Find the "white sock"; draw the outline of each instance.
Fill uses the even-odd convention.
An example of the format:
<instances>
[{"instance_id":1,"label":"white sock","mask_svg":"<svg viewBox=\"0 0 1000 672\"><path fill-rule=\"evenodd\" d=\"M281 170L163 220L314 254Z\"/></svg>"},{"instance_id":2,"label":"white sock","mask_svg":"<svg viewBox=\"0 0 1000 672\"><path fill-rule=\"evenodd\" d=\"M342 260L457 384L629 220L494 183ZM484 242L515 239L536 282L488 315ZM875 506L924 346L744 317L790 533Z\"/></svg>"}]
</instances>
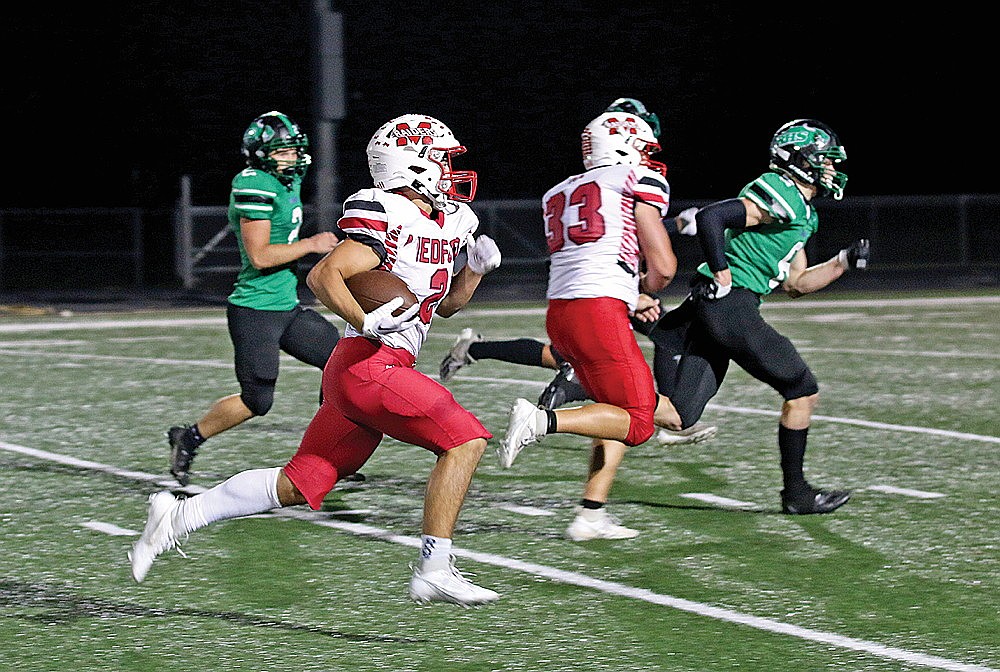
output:
<instances>
[{"instance_id":1,"label":"white sock","mask_svg":"<svg viewBox=\"0 0 1000 672\"><path fill-rule=\"evenodd\" d=\"M277 482L281 467L251 470L239 473L205 492L183 500L174 522L175 530L179 533L188 533L219 520L230 519L265 512L281 506L277 494Z\"/></svg>"},{"instance_id":2,"label":"white sock","mask_svg":"<svg viewBox=\"0 0 1000 672\"><path fill-rule=\"evenodd\" d=\"M536 436L541 438L547 434L548 424L548 413L543 409L538 409L535 414Z\"/></svg>"},{"instance_id":3,"label":"white sock","mask_svg":"<svg viewBox=\"0 0 1000 672\"><path fill-rule=\"evenodd\" d=\"M581 507L580 514L584 519L590 522L596 522L605 516L605 512L603 507L596 509L590 509Z\"/></svg>"},{"instance_id":4,"label":"white sock","mask_svg":"<svg viewBox=\"0 0 1000 672\"><path fill-rule=\"evenodd\" d=\"M420 567L423 572L430 572L448 568L450 561L452 542L451 538L442 538L424 534L421 538L421 562Z\"/></svg>"}]
</instances>

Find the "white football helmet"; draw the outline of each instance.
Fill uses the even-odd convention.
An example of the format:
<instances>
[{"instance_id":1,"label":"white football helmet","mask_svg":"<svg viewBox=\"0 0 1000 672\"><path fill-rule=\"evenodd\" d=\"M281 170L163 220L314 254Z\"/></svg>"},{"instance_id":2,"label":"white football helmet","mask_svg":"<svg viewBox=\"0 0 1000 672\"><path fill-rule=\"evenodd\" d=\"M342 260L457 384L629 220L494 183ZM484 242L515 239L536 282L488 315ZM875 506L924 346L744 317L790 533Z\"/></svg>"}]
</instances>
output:
<instances>
[{"instance_id":1,"label":"white football helmet","mask_svg":"<svg viewBox=\"0 0 1000 672\"><path fill-rule=\"evenodd\" d=\"M440 121L427 115L407 114L388 121L379 128L368 143L367 152L370 172L376 188L387 190L408 187L429 198L440 208L445 206L449 200L468 202L474 200L477 184L476 171L453 171L452 157L464 153L467 149L459 144L451 130Z\"/></svg>"},{"instance_id":2,"label":"white football helmet","mask_svg":"<svg viewBox=\"0 0 1000 672\"><path fill-rule=\"evenodd\" d=\"M587 124L581 136L584 167L588 169L621 164L632 165L643 165L666 176L666 165L661 162L653 161L649 156L661 150L660 146L649 124L637 115L621 112L605 112Z\"/></svg>"}]
</instances>

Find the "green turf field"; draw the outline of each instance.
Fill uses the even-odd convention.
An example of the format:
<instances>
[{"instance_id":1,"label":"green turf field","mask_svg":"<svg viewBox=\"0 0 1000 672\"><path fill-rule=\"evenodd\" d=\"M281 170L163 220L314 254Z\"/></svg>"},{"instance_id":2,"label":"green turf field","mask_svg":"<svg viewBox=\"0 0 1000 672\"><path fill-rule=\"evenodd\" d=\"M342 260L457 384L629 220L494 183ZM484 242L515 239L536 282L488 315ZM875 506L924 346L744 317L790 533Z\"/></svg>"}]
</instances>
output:
<instances>
[{"instance_id":1,"label":"green turf field","mask_svg":"<svg viewBox=\"0 0 1000 672\"><path fill-rule=\"evenodd\" d=\"M460 567L503 595L500 602L479 609L413 604L405 594L419 537L423 486L433 456L388 438L364 469L366 483L337 485L320 513L301 509L216 524L193 534L183 547L188 559L170 551L157 560L143 585L133 584L125 554L145 520L147 495L170 485L164 432L169 425L193 421L218 397L236 390L223 309L0 318L0 670L509 671L1000 670L1000 296L832 297L769 302L764 314L798 345L820 381L822 395L806 461L807 476L815 485L853 489L852 502L830 516L791 517L778 514L777 395L734 368L704 417L720 429L712 442L666 450L650 442L629 452L612 493L611 511L643 533L633 541L573 543L563 537L585 475L588 440L563 434L527 448L510 471L498 468L492 446L504 433L507 408L517 395L535 399L552 372L493 361L480 361L460 371L449 387L496 435L475 479L455 536ZM243 469L282 465L292 453L316 405L320 372L287 358L271 413L207 442L196 461L192 493ZM450 319L436 321L417 368L436 377L439 362L461 327L473 326L488 338L544 337L542 305L474 305Z\"/></svg>"}]
</instances>

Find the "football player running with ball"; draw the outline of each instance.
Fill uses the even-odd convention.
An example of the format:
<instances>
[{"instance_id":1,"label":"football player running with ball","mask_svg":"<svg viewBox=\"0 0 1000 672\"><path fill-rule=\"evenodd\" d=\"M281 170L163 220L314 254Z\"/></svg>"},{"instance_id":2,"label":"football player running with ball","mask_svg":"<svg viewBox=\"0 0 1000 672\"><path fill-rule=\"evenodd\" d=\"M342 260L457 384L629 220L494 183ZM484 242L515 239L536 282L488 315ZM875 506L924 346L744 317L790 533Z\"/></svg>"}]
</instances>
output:
<instances>
[{"instance_id":1,"label":"football player running with ball","mask_svg":"<svg viewBox=\"0 0 1000 672\"><path fill-rule=\"evenodd\" d=\"M822 289L851 269L867 269L869 241L857 240L830 259L809 267L804 247L818 228L818 215L812 202L818 195L842 199L848 176L837 168L847 155L833 129L814 119L796 119L781 126L771 140L769 170L745 186L737 198L720 201L701 208L696 214L697 232L706 260L696 271L689 297L650 331L649 337L680 358L665 357L661 365L673 368L674 384L666 391L673 400L685 428L694 424L723 382L730 360L779 393L783 399L777 437L783 474L782 511L789 514L819 514L833 511L849 501L849 491L816 489L804 478L803 467L807 436L814 407L818 400L818 382L792 343L764 320L759 310L764 296L781 287L792 299Z\"/></svg>"},{"instance_id":2,"label":"football player running with ball","mask_svg":"<svg viewBox=\"0 0 1000 672\"><path fill-rule=\"evenodd\" d=\"M348 322L344 336L338 343L323 374L324 401L307 428L296 454L282 467L243 471L204 493L182 500L165 491L152 495L145 530L130 554L134 579L142 582L156 556L177 545L177 539L211 522L254 514L279 507L307 504L316 511L339 479L356 472L368 460L385 435L424 448L435 455L424 498L422 547L410 581L409 596L417 602L444 601L468 606L498 600L498 593L473 584L456 569L451 551L453 530L463 501L491 433L439 383L414 369L414 363L436 313L448 317L466 305L484 275L499 266L502 254L488 236L473 237L479 220L467 204L476 194L476 172L452 170L452 158L465 151L448 127L430 116L410 114L391 120L378 129L366 148L375 188L361 190L347 198L339 225L348 237L310 271L307 282L321 302ZM413 306L394 317L403 300L399 297L366 314L347 288L345 279L371 269L387 270L402 279L418 300ZM453 277L454 260L465 246L467 264Z\"/></svg>"},{"instance_id":3,"label":"football player running with ball","mask_svg":"<svg viewBox=\"0 0 1000 672\"><path fill-rule=\"evenodd\" d=\"M517 399L511 410L506 434L498 450L501 467L510 467L522 448L551 433L570 433L593 438L588 475L578 513L566 532L573 541L635 537L639 532L619 524L604 508L613 480L628 446L640 445L652 437L656 425L680 430L680 419L668 398L656 394L652 373L637 342L629 318L634 315L658 316L659 301L648 294L660 291L672 280L678 264L662 220L669 208L669 191L664 165L650 158L660 147L650 125L635 113L617 111L603 113L586 125L581 140L585 172L569 177L547 191L541 200L550 260L546 329L552 345L570 363L593 404L556 410L541 408L526 399Z\"/></svg>"}]
</instances>

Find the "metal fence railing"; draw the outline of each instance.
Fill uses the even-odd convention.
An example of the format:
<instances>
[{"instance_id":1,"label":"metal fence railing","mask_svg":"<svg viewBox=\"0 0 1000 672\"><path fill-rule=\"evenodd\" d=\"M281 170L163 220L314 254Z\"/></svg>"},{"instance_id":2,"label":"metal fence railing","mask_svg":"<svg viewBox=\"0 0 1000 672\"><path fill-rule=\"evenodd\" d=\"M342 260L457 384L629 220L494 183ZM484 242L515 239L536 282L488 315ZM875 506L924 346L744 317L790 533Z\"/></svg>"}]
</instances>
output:
<instances>
[{"instance_id":1,"label":"metal fence railing","mask_svg":"<svg viewBox=\"0 0 1000 672\"><path fill-rule=\"evenodd\" d=\"M889 196L846 198L842 201L824 200L817 204L821 214L821 229L809 242L806 251L811 260L827 259L855 238L866 237L872 240L875 259L881 268L968 266L978 264L998 264L996 251L1000 247L1000 199L999 195ZM238 270L239 261L235 240L226 228L225 207L187 205L178 209L178 273L187 288L197 286L200 278L218 272L233 274ZM480 231L494 237L504 254L504 267L543 268L547 260L547 249L541 225L540 202L532 199L475 201L471 205L481 219ZM677 248L681 270L693 267L701 259L697 246L685 245ZM705 205L706 201L675 201L670 212L678 212L685 207ZM310 210L306 207L306 226L310 221Z\"/></svg>"},{"instance_id":2,"label":"metal fence railing","mask_svg":"<svg viewBox=\"0 0 1000 672\"><path fill-rule=\"evenodd\" d=\"M144 238L146 211L140 208L66 208L62 209L0 209L0 288L45 288L51 286L88 286L93 285L127 287L143 286L146 261Z\"/></svg>"},{"instance_id":3,"label":"metal fence railing","mask_svg":"<svg viewBox=\"0 0 1000 672\"><path fill-rule=\"evenodd\" d=\"M177 207L171 212L124 208L0 209L0 289L107 286L141 287L152 274L161 282L171 272L170 239L173 243L172 268L176 281L187 290L208 290L222 282L230 285L240 265L236 239L228 227L225 205L193 205L189 181L184 178ZM934 269L938 274L977 266L995 271L1000 265L996 252L1000 245L1000 194L968 194L960 195L849 197L841 201L820 201L821 227L805 249L811 261L826 259L854 238L867 237L873 241L873 262L881 270ZM491 282L520 282L522 278L544 276L547 258L538 199L478 200L471 205L481 219L480 232L494 237L504 254L503 272L491 277ZM691 270L700 260L700 248L691 242L675 245L681 271ZM307 235L318 228L312 206L305 206L303 232ZM693 205L705 205L705 201L679 200L672 203L672 213ZM151 231L155 226L170 229L151 242Z\"/></svg>"}]
</instances>

